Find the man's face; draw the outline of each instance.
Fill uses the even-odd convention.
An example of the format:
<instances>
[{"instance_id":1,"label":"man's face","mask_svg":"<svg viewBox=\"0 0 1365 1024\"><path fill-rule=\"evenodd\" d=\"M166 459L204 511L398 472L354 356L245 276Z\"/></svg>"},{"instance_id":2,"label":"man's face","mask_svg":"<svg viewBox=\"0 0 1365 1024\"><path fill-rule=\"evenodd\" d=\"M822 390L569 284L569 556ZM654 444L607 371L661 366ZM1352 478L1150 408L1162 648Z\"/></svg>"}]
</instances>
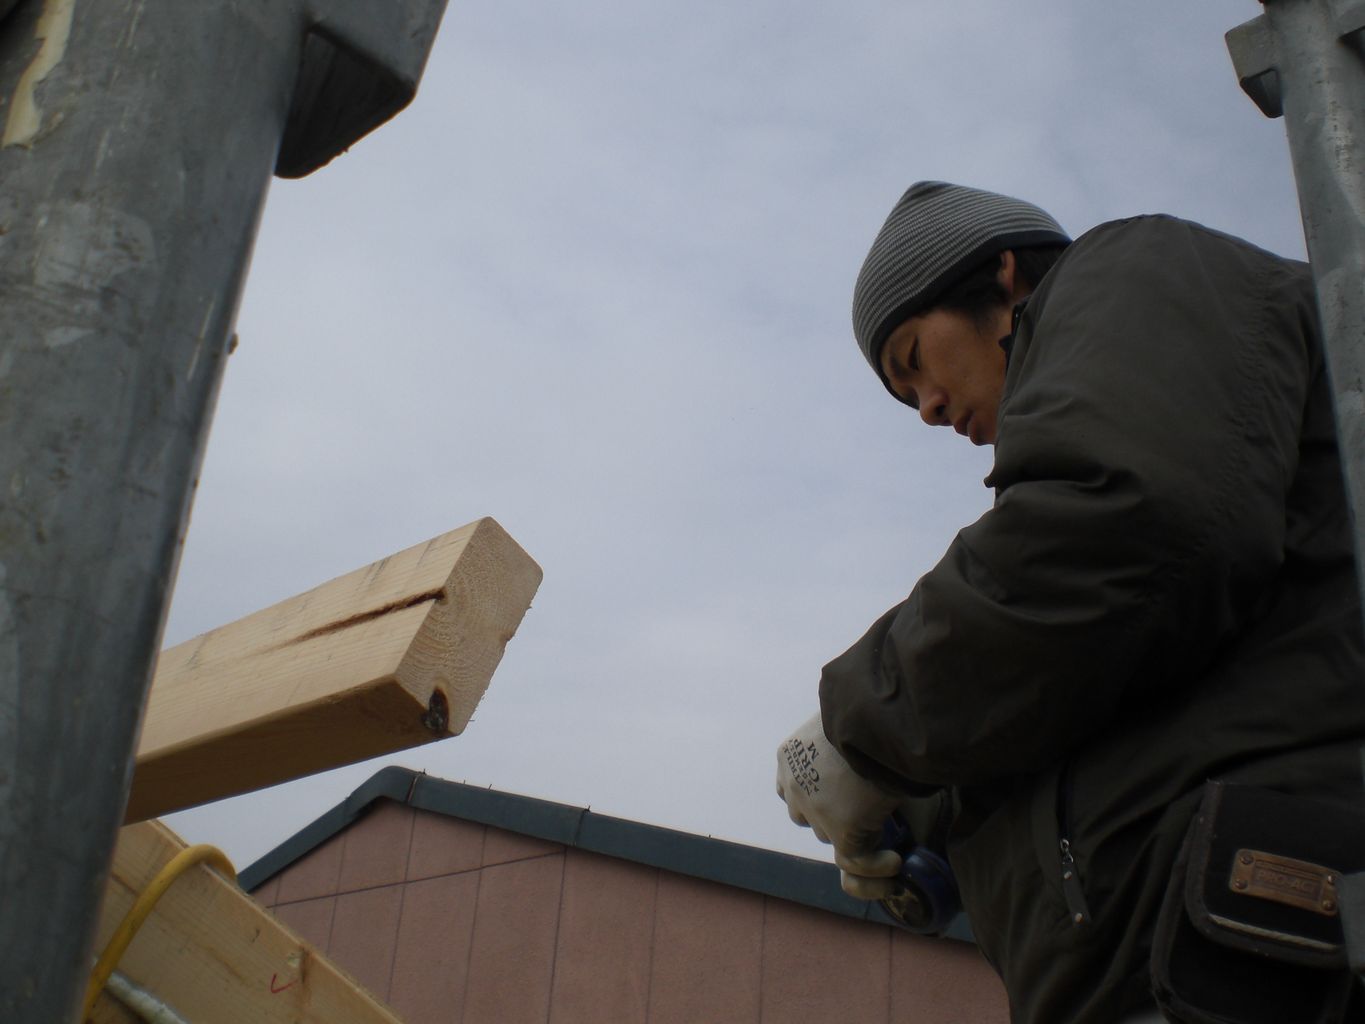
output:
<instances>
[{"instance_id":1,"label":"man's face","mask_svg":"<svg viewBox=\"0 0 1365 1024\"><path fill-rule=\"evenodd\" d=\"M1004 383L1006 360L999 340L1010 332L1010 309L1004 307L984 324L966 314L953 310L937 308L907 319L890 335L881 352L881 369L895 394L919 410L925 424L950 426L977 445L995 444L998 412Z\"/></svg>"}]
</instances>

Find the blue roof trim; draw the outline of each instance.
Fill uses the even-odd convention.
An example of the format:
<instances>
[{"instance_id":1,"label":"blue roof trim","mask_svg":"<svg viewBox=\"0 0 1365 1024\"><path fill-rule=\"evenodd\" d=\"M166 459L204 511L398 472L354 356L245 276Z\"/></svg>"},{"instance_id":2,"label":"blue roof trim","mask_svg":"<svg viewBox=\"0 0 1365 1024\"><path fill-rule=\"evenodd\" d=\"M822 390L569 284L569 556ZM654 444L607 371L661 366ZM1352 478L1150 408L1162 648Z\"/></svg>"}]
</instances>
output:
<instances>
[{"instance_id":1,"label":"blue roof trim","mask_svg":"<svg viewBox=\"0 0 1365 1024\"><path fill-rule=\"evenodd\" d=\"M383 797L404 803L412 785L413 771L391 766L382 769L355 790L340 804L325 813L238 873L238 883L244 891L251 892L266 881L340 832L365 813L375 800Z\"/></svg>"},{"instance_id":2,"label":"blue roof trim","mask_svg":"<svg viewBox=\"0 0 1365 1024\"><path fill-rule=\"evenodd\" d=\"M829 863L595 813L591 810L444 780L393 765L380 770L343 801L239 873L240 887L250 892L361 817L377 799L388 799L420 809L490 826L584 850L772 896L860 920L890 924L876 904L853 899L841 891L838 869ZM970 942L974 940L966 916L959 914L946 932L948 937Z\"/></svg>"}]
</instances>

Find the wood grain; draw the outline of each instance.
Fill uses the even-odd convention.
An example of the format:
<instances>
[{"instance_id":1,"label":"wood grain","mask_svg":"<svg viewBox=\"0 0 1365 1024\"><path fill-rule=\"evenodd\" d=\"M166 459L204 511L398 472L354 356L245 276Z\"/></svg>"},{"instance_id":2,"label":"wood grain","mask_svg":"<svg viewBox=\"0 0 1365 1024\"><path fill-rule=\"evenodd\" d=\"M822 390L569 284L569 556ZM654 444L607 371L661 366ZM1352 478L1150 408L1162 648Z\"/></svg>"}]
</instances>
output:
<instances>
[{"instance_id":1,"label":"wood grain","mask_svg":"<svg viewBox=\"0 0 1365 1024\"><path fill-rule=\"evenodd\" d=\"M398 1024L400 1020L351 978L226 879L202 863L190 869L170 886L127 949L117 970L196 1024L331 1024ZM105 893L95 947L101 950L136 897L185 844L160 822L152 821L122 828ZM138 1019L106 992L96 1003L91 1019L96 1024L120 1024Z\"/></svg>"},{"instance_id":2,"label":"wood grain","mask_svg":"<svg viewBox=\"0 0 1365 1024\"><path fill-rule=\"evenodd\" d=\"M541 569L494 520L485 518L379 561L162 652L158 662L139 743L126 821L135 822L457 734L464 729L541 581Z\"/></svg>"}]
</instances>

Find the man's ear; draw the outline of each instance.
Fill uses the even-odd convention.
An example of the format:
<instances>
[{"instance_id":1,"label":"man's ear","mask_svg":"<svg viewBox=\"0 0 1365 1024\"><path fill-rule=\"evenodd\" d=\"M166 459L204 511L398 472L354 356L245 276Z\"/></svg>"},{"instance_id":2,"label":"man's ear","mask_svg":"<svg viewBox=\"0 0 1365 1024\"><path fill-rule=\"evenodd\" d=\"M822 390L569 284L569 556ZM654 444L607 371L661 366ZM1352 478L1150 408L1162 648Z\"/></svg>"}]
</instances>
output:
<instances>
[{"instance_id":1,"label":"man's ear","mask_svg":"<svg viewBox=\"0 0 1365 1024\"><path fill-rule=\"evenodd\" d=\"M1011 306L1021 298L1017 293L1020 282L1017 276L1017 265L1014 252L1010 250L1005 250L1000 253L997 275L997 281L1010 298Z\"/></svg>"}]
</instances>

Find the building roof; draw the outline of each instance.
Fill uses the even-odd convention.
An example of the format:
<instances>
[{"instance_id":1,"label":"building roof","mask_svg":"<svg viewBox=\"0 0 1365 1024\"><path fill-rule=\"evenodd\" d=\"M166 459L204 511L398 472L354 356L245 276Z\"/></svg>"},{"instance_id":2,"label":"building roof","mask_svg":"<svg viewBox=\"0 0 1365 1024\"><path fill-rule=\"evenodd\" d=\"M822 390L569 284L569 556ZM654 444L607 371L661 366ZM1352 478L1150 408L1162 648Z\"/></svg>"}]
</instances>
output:
<instances>
[{"instance_id":1,"label":"building roof","mask_svg":"<svg viewBox=\"0 0 1365 1024\"><path fill-rule=\"evenodd\" d=\"M385 799L449 817L482 824L592 852L756 892L860 920L892 924L877 904L853 899L841 890L838 870L833 864L600 814L584 808L444 780L409 769L393 766L381 769L341 802L239 873L240 886L248 893L352 824L378 800ZM969 942L974 940L966 916L959 914L947 931L947 937Z\"/></svg>"}]
</instances>

